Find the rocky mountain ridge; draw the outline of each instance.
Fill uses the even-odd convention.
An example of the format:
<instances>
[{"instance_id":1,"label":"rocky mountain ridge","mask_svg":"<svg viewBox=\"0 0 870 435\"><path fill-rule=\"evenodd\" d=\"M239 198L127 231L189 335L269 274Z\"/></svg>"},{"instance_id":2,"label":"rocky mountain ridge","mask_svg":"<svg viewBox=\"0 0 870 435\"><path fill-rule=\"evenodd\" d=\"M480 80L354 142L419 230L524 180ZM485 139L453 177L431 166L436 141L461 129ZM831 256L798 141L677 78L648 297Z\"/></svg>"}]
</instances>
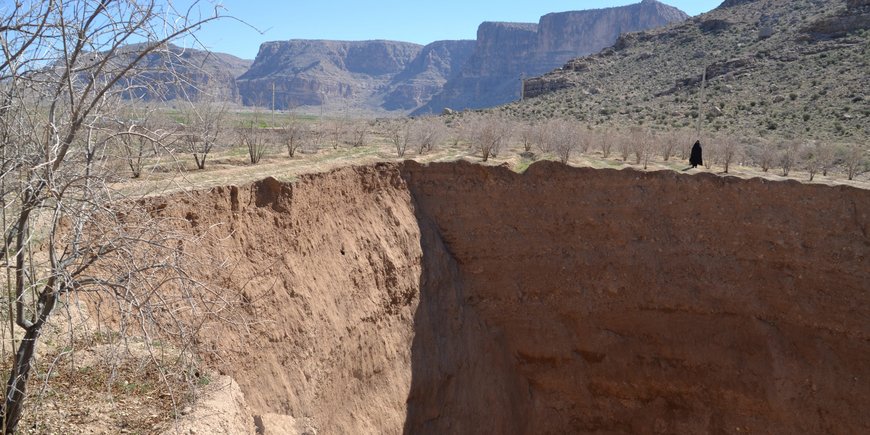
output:
<instances>
[{"instance_id":1,"label":"rocky mountain ridge","mask_svg":"<svg viewBox=\"0 0 870 435\"><path fill-rule=\"evenodd\" d=\"M444 90L414 113L439 113L446 107L457 109L490 107L522 98L522 78L542 74L555 68L576 57L594 53L612 45L621 34L656 28L683 21L689 17L684 12L654 0L645 0L640 3L621 7L554 13L543 15L537 24L525 23L505 23L485 22L478 28L476 51L460 74L445 84Z\"/></svg>"},{"instance_id":2,"label":"rocky mountain ridge","mask_svg":"<svg viewBox=\"0 0 870 435\"><path fill-rule=\"evenodd\" d=\"M365 105L411 63L424 48L417 44L385 40L365 41L292 40L263 43L251 68L238 78L243 105L267 106L271 104L274 90L275 108L284 109L307 105L324 105L341 101L342 107L348 104Z\"/></svg>"},{"instance_id":3,"label":"rocky mountain ridge","mask_svg":"<svg viewBox=\"0 0 870 435\"><path fill-rule=\"evenodd\" d=\"M296 40L264 42L250 70L238 78L241 99L245 105L271 105L274 85L275 106L282 109L304 106L323 106L329 112L356 110L372 112L411 111L416 114L439 113L446 107L457 109L487 107L511 101L520 97L521 75L541 74L579 55L592 53L612 44L621 33L647 29L685 20L688 16L683 12L654 0L645 0L637 4L613 8L547 14L537 23L504 23L486 22L480 25L476 41L439 41L426 46L394 41L355 41Z\"/></svg>"}]
</instances>

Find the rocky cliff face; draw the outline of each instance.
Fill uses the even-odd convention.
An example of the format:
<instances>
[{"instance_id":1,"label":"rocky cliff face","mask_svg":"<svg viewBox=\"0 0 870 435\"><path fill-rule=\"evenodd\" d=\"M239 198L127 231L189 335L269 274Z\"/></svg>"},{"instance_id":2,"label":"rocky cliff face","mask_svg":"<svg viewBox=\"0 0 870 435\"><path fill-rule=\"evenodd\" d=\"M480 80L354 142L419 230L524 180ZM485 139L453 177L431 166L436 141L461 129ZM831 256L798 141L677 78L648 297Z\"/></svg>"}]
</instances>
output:
<instances>
[{"instance_id":1,"label":"rocky cliff face","mask_svg":"<svg viewBox=\"0 0 870 435\"><path fill-rule=\"evenodd\" d=\"M243 104L271 106L274 85L275 106L282 109L310 105L325 105L327 111L340 111L350 107L371 112L414 110L415 114L440 113L443 108L489 107L517 99L521 96L521 76L542 74L574 57L595 52L612 44L621 33L642 30L684 20L687 16L679 10L652 0L646 0L638 4L619 8L551 14L542 17L539 24L486 22L480 25L476 41L439 41L426 46L392 41L373 41L351 42L315 40L297 40L263 43L251 69L237 80Z\"/></svg>"},{"instance_id":2,"label":"rocky cliff face","mask_svg":"<svg viewBox=\"0 0 870 435\"><path fill-rule=\"evenodd\" d=\"M147 100L166 100L207 98L235 102L241 102L236 79L248 69L252 61L241 59L231 55L169 45L167 49L154 52L143 59L137 69L137 73L128 84L123 82L122 86L133 86L124 95L129 98L143 98ZM130 55L137 53L137 45L132 45L124 49Z\"/></svg>"},{"instance_id":3,"label":"rocky cliff face","mask_svg":"<svg viewBox=\"0 0 870 435\"><path fill-rule=\"evenodd\" d=\"M414 113L437 113L446 107L457 109L487 107L505 103L521 97L521 77L541 74L560 66L572 58L597 52L613 44L622 33L640 31L682 21L689 17L681 11L653 0L645 0L639 4L605 9L556 13L542 16L538 24L500 23L484 23L479 27L476 51L460 74L446 83L443 91Z\"/></svg>"},{"instance_id":4,"label":"rocky cliff face","mask_svg":"<svg viewBox=\"0 0 870 435\"><path fill-rule=\"evenodd\" d=\"M384 97L382 107L388 110L412 110L427 102L436 94L442 90L445 82L456 75L472 54L475 46L475 41L464 40L460 41L438 41L425 46L418 55L406 68L392 80Z\"/></svg>"},{"instance_id":5,"label":"rocky cliff face","mask_svg":"<svg viewBox=\"0 0 870 435\"><path fill-rule=\"evenodd\" d=\"M274 84L275 107L281 109L291 108L302 105L334 104L343 106L369 104L369 100L384 91L393 78L404 70L421 51L422 46L410 43L391 41L354 41L292 40L263 43L251 68L237 80L244 105L271 105Z\"/></svg>"}]
</instances>

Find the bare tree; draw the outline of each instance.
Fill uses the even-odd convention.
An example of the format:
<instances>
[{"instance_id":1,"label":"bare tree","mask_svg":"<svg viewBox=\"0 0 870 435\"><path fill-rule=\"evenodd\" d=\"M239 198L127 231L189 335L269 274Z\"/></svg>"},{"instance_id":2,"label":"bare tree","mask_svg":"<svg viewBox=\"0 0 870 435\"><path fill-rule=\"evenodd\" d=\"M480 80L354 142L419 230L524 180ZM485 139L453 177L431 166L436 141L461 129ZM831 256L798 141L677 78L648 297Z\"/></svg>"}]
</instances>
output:
<instances>
[{"instance_id":1,"label":"bare tree","mask_svg":"<svg viewBox=\"0 0 870 435\"><path fill-rule=\"evenodd\" d=\"M508 141L511 135L511 125L502 118L496 115L486 114L472 117L468 122L468 127L472 138L471 143L480 153L482 159L485 163L491 157L497 157L500 150Z\"/></svg>"},{"instance_id":2,"label":"bare tree","mask_svg":"<svg viewBox=\"0 0 870 435\"><path fill-rule=\"evenodd\" d=\"M284 144L286 145L289 157L294 157L296 153L308 138L310 135L310 128L304 123L295 121L291 119L284 124L281 128L282 135Z\"/></svg>"},{"instance_id":3,"label":"bare tree","mask_svg":"<svg viewBox=\"0 0 870 435\"><path fill-rule=\"evenodd\" d=\"M194 157L197 168L201 170L205 169L207 157L217 143L223 131L225 119L228 111L227 104L223 102L211 101L206 97L196 102L187 102L182 112L182 120L183 124L181 129L180 140Z\"/></svg>"},{"instance_id":4,"label":"bare tree","mask_svg":"<svg viewBox=\"0 0 870 435\"><path fill-rule=\"evenodd\" d=\"M563 119L554 119L546 123L546 128L549 133L548 138L551 142L548 148L554 150L559 159L562 164L568 164L571 153L577 150L578 146L578 136L571 122Z\"/></svg>"},{"instance_id":5,"label":"bare tree","mask_svg":"<svg viewBox=\"0 0 870 435\"><path fill-rule=\"evenodd\" d=\"M819 142L811 141L801 147L801 159L803 163L803 167L809 175L809 181L813 181L815 176L821 169L822 164L818 156Z\"/></svg>"},{"instance_id":6,"label":"bare tree","mask_svg":"<svg viewBox=\"0 0 870 435\"><path fill-rule=\"evenodd\" d=\"M630 138L623 135L619 134L616 140L618 150L622 161L627 162L634 148Z\"/></svg>"},{"instance_id":7,"label":"bare tree","mask_svg":"<svg viewBox=\"0 0 870 435\"><path fill-rule=\"evenodd\" d=\"M242 143L246 146L251 164L257 164L267 152L271 131L265 128L266 124L262 116L262 110L255 108L251 119L247 120L245 124L237 130Z\"/></svg>"},{"instance_id":8,"label":"bare tree","mask_svg":"<svg viewBox=\"0 0 870 435\"><path fill-rule=\"evenodd\" d=\"M15 1L0 8L0 131L3 157L0 181L4 235L3 263L8 272L10 297L6 307L13 347L18 347L13 355L2 411L3 433L15 433L23 412L28 383L40 334L60 301L74 294L103 294L118 302L113 308L129 313L152 313L144 296L170 282L180 286L184 279L178 255L173 255L176 245L129 201L109 201L112 196L103 162L93 157L90 146L81 147L83 134L99 127L98 120L111 110L112 94L123 93L123 79L134 75L145 57L166 49L168 42L217 17L183 15L154 1L114 0L47 0L43 1ZM153 333L151 318L139 316L136 323L144 334Z\"/></svg>"},{"instance_id":9,"label":"bare tree","mask_svg":"<svg viewBox=\"0 0 870 435\"><path fill-rule=\"evenodd\" d=\"M345 135L347 128L346 121L342 120L334 119L336 120L331 120L326 123L326 132L328 135L333 149L337 149L344 141Z\"/></svg>"},{"instance_id":10,"label":"bare tree","mask_svg":"<svg viewBox=\"0 0 870 435\"><path fill-rule=\"evenodd\" d=\"M779 153L779 161L783 176L788 176L793 167L797 165L800 152L800 142L794 140L790 140L784 142Z\"/></svg>"},{"instance_id":11,"label":"bare tree","mask_svg":"<svg viewBox=\"0 0 870 435\"><path fill-rule=\"evenodd\" d=\"M761 140L759 144L758 163L761 167L763 172L768 172L773 165L776 159L776 145L771 141L765 140Z\"/></svg>"},{"instance_id":12,"label":"bare tree","mask_svg":"<svg viewBox=\"0 0 870 435\"><path fill-rule=\"evenodd\" d=\"M720 158L721 144L718 139L714 137L710 137L707 141L703 149L703 164L707 170L712 170L714 164L718 162Z\"/></svg>"},{"instance_id":13,"label":"bare tree","mask_svg":"<svg viewBox=\"0 0 870 435\"><path fill-rule=\"evenodd\" d=\"M724 173L729 173L730 167L731 165L739 154L741 145L739 141L735 139L727 137L718 139L719 157L724 168Z\"/></svg>"},{"instance_id":14,"label":"bare tree","mask_svg":"<svg viewBox=\"0 0 870 435\"><path fill-rule=\"evenodd\" d=\"M690 156L690 152L695 140L694 132L679 131L674 133L675 141L677 142L681 160L688 160Z\"/></svg>"},{"instance_id":15,"label":"bare tree","mask_svg":"<svg viewBox=\"0 0 870 435\"><path fill-rule=\"evenodd\" d=\"M554 151L553 146L555 142L554 137L555 133L550 128L550 123L555 121L551 120L546 122L538 124L537 128L535 130L536 134L536 138L535 140L542 153L546 154Z\"/></svg>"},{"instance_id":16,"label":"bare tree","mask_svg":"<svg viewBox=\"0 0 870 435\"><path fill-rule=\"evenodd\" d=\"M572 129L576 137L578 151L583 154L587 153L593 142L593 135L591 130L587 127L582 126L575 121L571 123Z\"/></svg>"},{"instance_id":17,"label":"bare tree","mask_svg":"<svg viewBox=\"0 0 870 435\"><path fill-rule=\"evenodd\" d=\"M146 159L157 154L158 144L167 139L167 132L160 130L151 117L156 117L154 108L143 105L138 101L133 104L127 104L124 110L119 111L119 115L114 119L115 125L109 136L119 144L122 157L131 171L132 178L139 178L142 173ZM87 142L91 142L93 132L90 128L86 134Z\"/></svg>"},{"instance_id":18,"label":"bare tree","mask_svg":"<svg viewBox=\"0 0 870 435\"><path fill-rule=\"evenodd\" d=\"M445 128L443 122L438 117L423 117L415 121L413 126L415 139L418 146L418 153L423 154L428 151L432 151L443 138Z\"/></svg>"},{"instance_id":19,"label":"bare tree","mask_svg":"<svg viewBox=\"0 0 870 435\"><path fill-rule=\"evenodd\" d=\"M518 136L519 136L524 153L530 153L533 146L537 141L541 134L538 130L540 128L538 124L528 123L524 123L519 126Z\"/></svg>"},{"instance_id":20,"label":"bare tree","mask_svg":"<svg viewBox=\"0 0 870 435\"><path fill-rule=\"evenodd\" d=\"M678 142L679 140L677 135L673 134L664 134L656 137L656 142L658 142L658 147L661 155L664 161L669 161L670 157L673 156L677 148Z\"/></svg>"},{"instance_id":21,"label":"bare tree","mask_svg":"<svg viewBox=\"0 0 870 435\"><path fill-rule=\"evenodd\" d=\"M860 146L856 144L851 144L844 149L843 158L844 163L847 173L848 180L853 181L854 177L867 171L867 166L866 151Z\"/></svg>"},{"instance_id":22,"label":"bare tree","mask_svg":"<svg viewBox=\"0 0 870 435\"><path fill-rule=\"evenodd\" d=\"M394 146L398 157L403 157L406 151L412 136L411 123L407 120L395 120L388 123L386 127L386 132L388 139Z\"/></svg>"},{"instance_id":23,"label":"bare tree","mask_svg":"<svg viewBox=\"0 0 870 435\"><path fill-rule=\"evenodd\" d=\"M814 156L818 163L823 176L827 176L830 169L833 165L836 157L836 148L832 143L824 141L817 141L815 144L815 149Z\"/></svg>"},{"instance_id":24,"label":"bare tree","mask_svg":"<svg viewBox=\"0 0 870 435\"><path fill-rule=\"evenodd\" d=\"M597 132L597 136L599 147L602 153L602 158L609 158L612 149L613 143L613 138L611 132L607 130Z\"/></svg>"},{"instance_id":25,"label":"bare tree","mask_svg":"<svg viewBox=\"0 0 870 435\"><path fill-rule=\"evenodd\" d=\"M650 131L642 128L633 128L630 133L630 141L631 147L636 159L636 164L643 164L643 168L647 170L652 154L654 141Z\"/></svg>"},{"instance_id":26,"label":"bare tree","mask_svg":"<svg viewBox=\"0 0 870 435\"><path fill-rule=\"evenodd\" d=\"M366 145L367 137L368 137L371 126L368 121L358 121L353 123L351 127L351 145L354 147L361 147Z\"/></svg>"}]
</instances>

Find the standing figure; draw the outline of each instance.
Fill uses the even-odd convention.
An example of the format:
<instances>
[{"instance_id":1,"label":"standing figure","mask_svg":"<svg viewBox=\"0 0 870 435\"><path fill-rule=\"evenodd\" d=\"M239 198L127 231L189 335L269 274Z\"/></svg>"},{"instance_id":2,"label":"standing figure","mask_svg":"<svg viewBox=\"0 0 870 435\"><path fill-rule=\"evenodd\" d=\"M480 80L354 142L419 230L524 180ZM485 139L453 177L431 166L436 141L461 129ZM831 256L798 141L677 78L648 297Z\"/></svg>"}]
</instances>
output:
<instances>
[{"instance_id":1,"label":"standing figure","mask_svg":"<svg viewBox=\"0 0 870 435\"><path fill-rule=\"evenodd\" d=\"M692 168L696 168L699 165L703 165L702 152L702 148L699 141L700 140L696 141L691 150L689 162Z\"/></svg>"}]
</instances>

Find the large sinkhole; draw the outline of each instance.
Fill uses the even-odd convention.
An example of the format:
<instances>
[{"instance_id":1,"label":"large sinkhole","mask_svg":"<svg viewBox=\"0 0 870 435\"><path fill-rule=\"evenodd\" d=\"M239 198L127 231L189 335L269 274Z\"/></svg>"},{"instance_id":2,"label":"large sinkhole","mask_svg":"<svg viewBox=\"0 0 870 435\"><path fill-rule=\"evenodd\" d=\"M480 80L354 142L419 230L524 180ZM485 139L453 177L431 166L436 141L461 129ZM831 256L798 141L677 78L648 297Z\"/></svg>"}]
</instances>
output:
<instances>
[{"instance_id":1,"label":"large sinkhole","mask_svg":"<svg viewBox=\"0 0 870 435\"><path fill-rule=\"evenodd\" d=\"M408 162L349 168L303 177L291 184L269 179L249 185L163 198L162 214L173 216L203 238L188 249L202 260L201 278L237 300L240 322L211 323L201 332L205 357L216 369L237 379L254 414L282 414L307 421L321 433L494 433L637 432L686 433L867 433L870 425L870 270L868 266L870 193L859 189L712 176L571 168L553 163L535 163L523 174L460 162L422 165Z\"/></svg>"}]
</instances>

